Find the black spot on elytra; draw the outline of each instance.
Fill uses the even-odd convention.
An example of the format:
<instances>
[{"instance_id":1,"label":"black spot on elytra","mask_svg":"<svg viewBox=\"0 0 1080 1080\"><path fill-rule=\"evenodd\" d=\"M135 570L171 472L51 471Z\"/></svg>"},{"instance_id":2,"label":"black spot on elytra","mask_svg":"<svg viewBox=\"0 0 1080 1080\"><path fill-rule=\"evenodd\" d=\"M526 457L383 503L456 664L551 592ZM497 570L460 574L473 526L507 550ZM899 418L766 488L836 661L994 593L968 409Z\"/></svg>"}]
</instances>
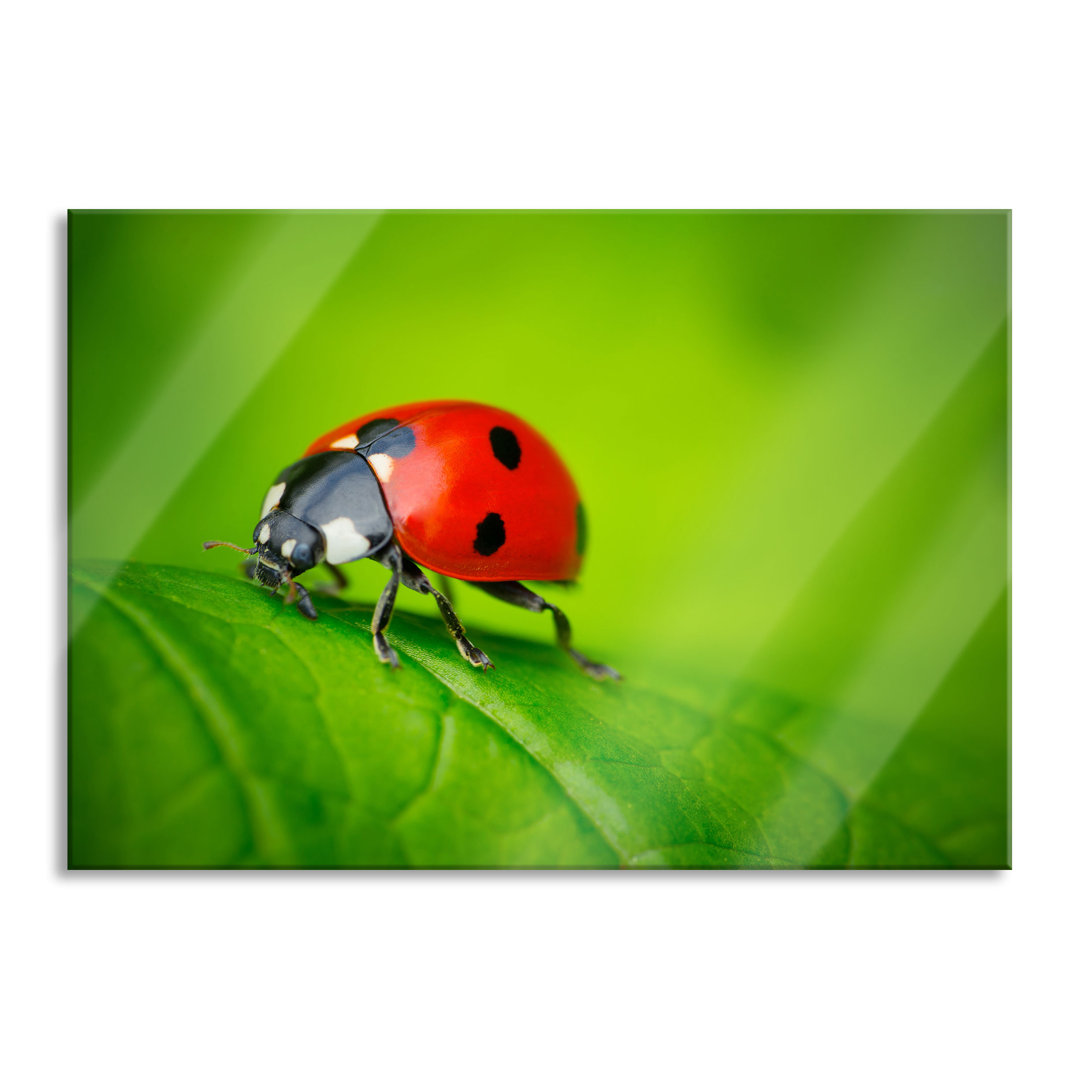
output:
<instances>
[{"instance_id":1,"label":"black spot on elytra","mask_svg":"<svg viewBox=\"0 0 1080 1080\"><path fill-rule=\"evenodd\" d=\"M393 418L380 418L369 421L356 431L360 447L369 445L382 435L398 427L399 421Z\"/></svg>"},{"instance_id":2,"label":"black spot on elytra","mask_svg":"<svg viewBox=\"0 0 1080 1080\"><path fill-rule=\"evenodd\" d=\"M499 426L494 426L488 434L494 455L498 461L510 470L516 469L521 459L521 448L515 433L509 429Z\"/></svg>"},{"instance_id":3,"label":"black spot on elytra","mask_svg":"<svg viewBox=\"0 0 1080 1080\"><path fill-rule=\"evenodd\" d=\"M392 418L382 418L370 421L357 430L358 444L354 451L366 457L378 453L383 453L393 458L403 458L415 448L415 435L411 428L399 426L400 422Z\"/></svg>"},{"instance_id":4,"label":"black spot on elytra","mask_svg":"<svg viewBox=\"0 0 1080 1080\"><path fill-rule=\"evenodd\" d=\"M489 556L495 553L506 541L505 525L500 515L496 513L489 513L477 526L477 532L473 547L478 554Z\"/></svg>"},{"instance_id":5,"label":"black spot on elytra","mask_svg":"<svg viewBox=\"0 0 1080 1080\"><path fill-rule=\"evenodd\" d=\"M576 524L577 528L576 549L579 556L583 556L586 550L587 536L587 523L583 503L579 502L576 509Z\"/></svg>"}]
</instances>

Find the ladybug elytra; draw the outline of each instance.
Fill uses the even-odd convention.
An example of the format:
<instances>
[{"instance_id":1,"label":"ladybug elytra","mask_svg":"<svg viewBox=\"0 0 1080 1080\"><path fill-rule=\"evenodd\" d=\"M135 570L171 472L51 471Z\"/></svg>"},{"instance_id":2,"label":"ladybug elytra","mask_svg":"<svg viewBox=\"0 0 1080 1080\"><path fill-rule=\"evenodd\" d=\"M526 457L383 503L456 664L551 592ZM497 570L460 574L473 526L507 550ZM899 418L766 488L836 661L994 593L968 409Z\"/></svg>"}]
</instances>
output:
<instances>
[{"instance_id":1,"label":"ladybug elytra","mask_svg":"<svg viewBox=\"0 0 1080 1080\"><path fill-rule=\"evenodd\" d=\"M494 665L470 640L448 597L434 587L420 567L473 584L495 597L534 612L552 612L558 643L586 674L598 679L621 677L612 667L590 660L572 647L570 624L561 610L521 584L522 580L569 582L578 575L585 546L585 517L575 483L553 448L537 431L513 414L494 407L462 401L432 401L393 407L352 420L315 441L298 461L284 469L266 494L251 548L235 548L255 557L251 576L276 592L284 583L303 616L318 617L309 593L295 578L317 565L325 564L341 588L346 584L342 564L372 557L392 574L376 605L372 623L376 656L396 668L399 658L385 638L399 584L433 598L464 659L483 670ZM203 548L235 545L213 540Z\"/></svg>"}]
</instances>

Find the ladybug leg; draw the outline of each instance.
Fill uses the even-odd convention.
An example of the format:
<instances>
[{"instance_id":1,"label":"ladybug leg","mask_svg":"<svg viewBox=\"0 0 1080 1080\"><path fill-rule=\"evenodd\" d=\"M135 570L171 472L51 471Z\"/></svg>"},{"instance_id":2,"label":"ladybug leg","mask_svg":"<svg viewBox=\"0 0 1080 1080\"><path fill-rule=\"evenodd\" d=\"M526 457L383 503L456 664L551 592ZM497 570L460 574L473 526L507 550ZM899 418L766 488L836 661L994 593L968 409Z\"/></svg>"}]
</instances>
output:
<instances>
[{"instance_id":1,"label":"ladybug leg","mask_svg":"<svg viewBox=\"0 0 1080 1080\"><path fill-rule=\"evenodd\" d=\"M465 628L456 614L448 598L435 588L426 576L412 560L404 557L402 580L407 587L419 593L432 596L435 600L445 623L461 654L469 663L484 670L495 667L485 653L473 645L466 636Z\"/></svg>"},{"instance_id":2,"label":"ladybug leg","mask_svg":"<svg viewBox=\"0 0 1080 1080\"><path fill-rule=\"evenodd\" d=\"M311 620L316 620L318 616L308 591L291 577L288 581L288 589L284 601L285 605L296 603L299 611L307 618Z\"/></svg>"},{"instance_id":3,"label":"ladybug leg","mask_svg":"<svg viewBox=\"0 0 1080 1080\"><path fill-rule=\"evenodd\" d=\"M307 618L311 620L317 619L318 615L310 596L306 588L293 580L291 585L295 590L299 598L297 605L298 610Z\"/></svg>"},{"instance_id":4,"label":"ladybug leg","mask_svg":"<svg viewBox=\"0 0 1080 1080\"><path fill-rule=\"evenodd\" d=\"M374 637L374 649L379 660L396 668L400 665L397 653L388 643L384 633L391 620L392 612L402 571L402 556L396 545L391 545L384 557L378 560L391 569L391 579L384 588L375 609L372 622L372 630Z\"/></svg>"},{"instance_id":5,"label":"ladybug leg","mask_svg":"<svg viewBox=\"0 0 1080 1080\"><path fill-rule=\"evenodd\" d=\"M451 582L445 575L439 574L437 578L441 592L444 597L449 603L453 604L453 596Z\"/></svg>"},{"instance_id":6,"label":"ladybug leg","mask_svg":"<svg viewBox=\"0 0 1080 1080\"><path fill-rule=\"evenodd\" d=\"M323 595L336 596L348 586L348 580L338 566L328 563L324 563L326 569L330 571L334 579L333 583L327 583L321 582L312 587Z\"/></svg>"},{"instance_id":7,"label":"ladybug leg","mask_svg":"<svg viewBox=\"0 0 1080 1080\"><path fill-rule=\"evenodd\" d=\"M558 608L516 581L502 582L469 582L499 599L537 613L550 611L554 618L558 644L578 665L583 672L598 680L609 678L619 680L622 676L610 666L591 660L571 646L571 627L565 614Z\"/></svg>"}]
</instances>

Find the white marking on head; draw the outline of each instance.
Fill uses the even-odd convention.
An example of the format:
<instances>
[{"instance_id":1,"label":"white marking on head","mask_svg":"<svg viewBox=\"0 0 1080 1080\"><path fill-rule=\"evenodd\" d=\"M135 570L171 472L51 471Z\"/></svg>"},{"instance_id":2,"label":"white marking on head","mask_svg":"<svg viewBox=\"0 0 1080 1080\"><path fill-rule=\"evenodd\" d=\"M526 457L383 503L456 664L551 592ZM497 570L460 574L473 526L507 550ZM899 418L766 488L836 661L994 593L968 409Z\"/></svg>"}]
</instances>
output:
<instances>
[{"instance_id":1,"label":"white marking on head","mask_svg":"<svg viewBox=\"0 0 1080 1080\"><path fill-rule=\"evenodd\" d=\"M371 547L369 539L357 532L353 521L349 517L342 516L320 526L326 541L326 562L336 565L364 557Z\"/></svg>"},{"instance_id":2,"label":"white marking on head","mask_svg":"<svg viewBox=\"0 0 1080 1080\"><path fill-rule=\"evenodd\" d=\"M278 503L285 490L286 484L282 482L271 487L268 492L263 502L260 519L264 518Z\"/></svg>"},{"instance_id":3,"label":"white marking on head","mask_svg":"<svg viewBox=\"0 0 1080 1080\"><path fill-rule=\"evenodd\" d=\"M296 546L297 542L296 538L289 538L281 545L281 553L284 558L290 558Z\"/></svg>"},{"instance_id":4,"label":"white marking on head","mask_svg":"<svg viewBox=\"0 0 1080 1080\"><path fill-rule=\"evenodd\" d=\"M355 433L351 433L336 440L330 444L332 449L351 450L357 446L359 441Z\"/></svg>"},{"instance_id":5,"label":"white marking on head","mask_svg":"<svg viewBox=\"0 0 1080 1080\"><path fill-rule=\"evenodd\" d=\"M269 541L271 534L271 530L269 524L264 524L259 534L259 541L261 544L265 544Z\"/></svg>"},{"instance_id":6,"label":"white marking on head","mask_svg":"<svg viewBox=\"0 0 1080 1080\"><path fill-rule=\"evenodd\" d=\"M372 455L366 459L378 478L383 483L388 482L393 472L395 461L390 455L383 453L378 453Z\"/></svg>"}]
</instances>

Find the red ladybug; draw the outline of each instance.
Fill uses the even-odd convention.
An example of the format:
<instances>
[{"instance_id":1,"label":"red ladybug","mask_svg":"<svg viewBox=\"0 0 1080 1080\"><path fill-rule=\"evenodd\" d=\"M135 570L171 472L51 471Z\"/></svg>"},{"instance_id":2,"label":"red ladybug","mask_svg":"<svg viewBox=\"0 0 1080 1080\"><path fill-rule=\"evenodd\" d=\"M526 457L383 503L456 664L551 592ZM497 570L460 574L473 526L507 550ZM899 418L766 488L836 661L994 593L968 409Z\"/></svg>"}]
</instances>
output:
<instances>
[{"instance_id":1,"label":"red ladybug","mask_svg":"<svg viewBox=\"0 0 1080 1080\"><path fill-rule=\"evenodd\" d=\"M266 495L251 549L237 549L257 557L252 576L273 589L288 585L287 603L298 596L299 611L311 620L318 616L307 590L294 579L304 572L324 562L341 588L347 583L339 566L363 558L374 558L392 573L377 604L372 623L375 651L381 661L398 667L398 657L385 638L399 584L433 597L460 652L472 665L485 669L494 665L469 639L448 598L434 588L419 566L472 583L497 598L535 612L551 611L559 644L587 674L599 679L620 677L613 668L590 660L572 647L570 625L564 613L518 581L571 581L578 575L585 546L585 516L574 481L553 448L537 431L513 414L494 407L461 401L435 401L396 406L352 420L315 441L300 460L283 470Z\"/></svg>"}]
</instances>

